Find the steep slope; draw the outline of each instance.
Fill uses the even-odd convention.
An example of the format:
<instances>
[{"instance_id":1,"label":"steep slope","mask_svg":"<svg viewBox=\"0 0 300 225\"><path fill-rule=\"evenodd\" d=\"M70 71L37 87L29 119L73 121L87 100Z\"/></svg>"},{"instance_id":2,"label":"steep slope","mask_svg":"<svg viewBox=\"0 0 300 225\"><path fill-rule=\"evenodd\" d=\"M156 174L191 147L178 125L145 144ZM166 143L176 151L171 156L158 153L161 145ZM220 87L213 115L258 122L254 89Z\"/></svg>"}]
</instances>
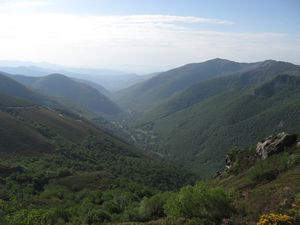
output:
<instances>
[{"instance_id":1,"label":"steep slope","mask_svg":"<svg viewBox=\"0 0 300 225\"><path fill-rule=\"evenodd\" d=\"M57 97L74 104L83 109L93 113L96 115L113 116L119 114L121 111L118 106L109 99L94 88L88 85L83 83L77 82L63 75L57 74L53 74L47 76L38 78L31 86L42 91L47 95Z\"/></svg>"},{"instance_id":2,"label":"steep slope","mask_svg":"<svg viewBox=\"0 0 300 225\"><path fill-rule=\"evenodd\" d=\"M183 93L183 96L176 96L164 105L162 105L145 115L138 123L137 127L134 131L138 143L150 150L156 151L168 158L193 166L199 172L204 175L208 174L223 166L221 159L225 156L228 150L233 146L246 146L256 141L260 138L283 129L292 132L296 132L300 126L300 106L299 102L300 96L300 91L299 78L294 76L286 75L278 76L264 84L260 83L271 77L272 71L269 74L262 70L261 74L248 72L245 74L234 77L215 79L209 86L209 81L191 88L192 94L187 91ZM211 91L211 87L215 87L219 92ZM208 89L197 89L201 87L209 87ZM298 73L294 69L291 73ZM218 84L222 84L219 86L213 86ZM198 99L193 97L198 95Z\"/></svg>"},{"instance_id":3,"label":"steep slope","mask_svg":"<svg viewBox=\"0 0 300 225\"><path fill-rule=\"evenodd\" d=\"M273 213L278 214L286 214L299 219L292 224L299 224L300 188L300 147L295 144L293 146L286 148L281 152L273 155L264 160L258 159L256 154L254 145L245 149L237 149L229 154L231 160L229 168L211 182L215 186L222 187L231 192L235 199L234 203L237 210L236 214L232 220L237 224L256 224L261 215Z\"/></svg>"},{"instance_id":4,"label":"steep slope","mask_svg":"<svg viewBox=\"0 0 300 225\"><path fill-rule=\"evenodd\" d=\"M256 64L238 63L232 61L221 59L215 59L200 63L190 64L164 72L146 81L133 86L121 91L116 95L116 99L119 104L127 108L143 108L155 103L187 88L199 82L210 79L224 76L251 68L256 66Z\"/></svg>"},{"instance_id":5,"label":"steep slope","mask_svg":"<svg viewBox=\"0 0 300 225\"><path fill-rule=\"evenodd\" d=\"M48 152L54 149L53 148L48 140L40 133L37 130L33 129L29 126L27 126L11 115L0 110L0 154L3 158L3 155L14 155L18 152L22 152L24 155L28 155Z\"/></svg>"},{"instance_id":6,"label":"steep slope","mask_svg":"<svg viewBox=\"0 0 300 225\"><path fill-rule=\"evenodd\" d=\"M267 81L281 74L289 74L291 75L300 74L300 67L286 62L269 60L259 63L257 63L255 67L245 72L241 72L231 75L218 78L211 79L206 81L200 82L181 92L177 93L176 95L172 96L156 106L152 107L150 110L145 113L144 118L144 122L151 118L153 119L163 117L173 113L184 109L192 106L208 98L222 93L229 90L234 91L247 88Z\"/></svg>"}]
</instances>

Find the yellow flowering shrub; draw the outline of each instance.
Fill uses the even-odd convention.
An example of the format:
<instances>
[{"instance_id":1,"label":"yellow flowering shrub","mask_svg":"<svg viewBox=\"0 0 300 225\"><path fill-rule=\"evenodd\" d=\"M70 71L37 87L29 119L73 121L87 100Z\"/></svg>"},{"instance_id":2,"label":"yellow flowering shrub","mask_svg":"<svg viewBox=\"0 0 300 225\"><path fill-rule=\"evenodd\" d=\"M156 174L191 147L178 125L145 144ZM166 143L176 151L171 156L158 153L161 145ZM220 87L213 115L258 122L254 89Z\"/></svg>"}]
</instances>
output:
<instances>
[{"instance_id":1,"label":"yellow flowering shrub","mask_svg":"<svg viewBox=\"0 0 300 225\"><path fill-rule=\"evenodd\" d=\"M292 222L294 221L292 217L284 214L280 214L270 213L269 214L265 214L261 216L257 224L258 225L291 225L295 224Z\"/></svg>"}]
</instances>

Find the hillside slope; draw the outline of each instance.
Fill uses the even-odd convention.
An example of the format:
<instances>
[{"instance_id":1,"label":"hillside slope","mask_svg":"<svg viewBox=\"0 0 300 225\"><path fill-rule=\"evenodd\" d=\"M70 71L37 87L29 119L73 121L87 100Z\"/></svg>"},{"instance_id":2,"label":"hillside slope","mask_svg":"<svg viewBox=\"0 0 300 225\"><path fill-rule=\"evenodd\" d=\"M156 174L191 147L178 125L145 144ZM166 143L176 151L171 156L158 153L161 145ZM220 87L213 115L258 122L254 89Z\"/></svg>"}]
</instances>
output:
<instances>
[{"instance_id":1,"label":"hillside slope","mask_svg":"<svg viewBox=\"0 0 300 225\"><path fill-rule=\"evenodd\" d=\"M28 220L30 224L48 224L45 220L52 220L51 224L79 223L84 224L88 221L125 220L128 208L137 205L144 197L152 195L160 190L174 190L194 180L194 176L189 172L170 163L157 161L147 156L143 152L104 132L98 127L79 117L41 106L37 107L10 107L2 108L0 114L0 173L1 177L0 192L0 207L1 211L0 224L18 224ZM94 217L101 211L110 217ZM111 218L110 214L115 216L117 218Z\"/></svg>"},{"instance_id":2,"label":"hillside slope","mask_svg":"<svg viewBox=\"0 0 300 225\"><path fill-rule=\"evenodd\" d=\"M300 74L300 68L299 66L284 62L269 60L257 64L257 65L250 70L219 78L210 79L206 81L200 82L183 91L178 93L163 101L159 104L155 105L145 112L143 118L145 122L150 119L160 118L192 106L200 102L216 95L218 95L228 91L237 91L251 87L268 81L281 74L298 75Z\"/></svg>"},{"instance_id":3,"label":"hillside slope","mask_svg":"<svg viewBox=\"0 0 300 225\"><path fill-rule=\"evenodd\" d=\"M199 82L210 79L224 76L241 71L243 71L256 66L256 64L239 63L222 59L215 59L200 63L190 64L164 72L150 79L121 91L116 96L116 100L118 103L126 108L133 108L135 109L148 107L155 103L187 88Z\"/></svg>"},{"instance_id":4,"label":"hillside slope","mask_svg":"<svg viewBox=\"0 0 300 225\"><path fill-rule=\"evenodd\" d=\"M165 157L191 166L204 176L224 166L221 160L232 146L246 146L269 134L285 129L291 132L296 132L300 125L300 106L299 102L300 94L299 78L291 75L277 75L281 73L294 74L300 74L297 66L282 67L281 63L276 63L272 66L267 66L266 70L260 68L256 71L251 71L231 76L200 83L176 96L147 112L135 124L133 132L138 143L146 149L160 153ZM277 66L284 69L279 70Z\"/></svg>"},{"instance_id":5,"label":"hillside slope","mask_svg":"<svg viewBox=\"0 0 300 225\"><path fill-rule=\"evenodd\" d=\"M232 221L236 224L244 224L255 225L262 214L270 215L270 213L291 215L299 219L289 224L298 224L300 217L299 211L300 201L300 147L295 144L290 147L284 149L283 151L273 155L264 160L258 159L255 150L255 146L242 149L237 149L231 152L229 156L232 160L228 169L211 182L214 186L222 187L231 192L235 200L235 205L237 212Z\"/></svg>"}]
</instances>

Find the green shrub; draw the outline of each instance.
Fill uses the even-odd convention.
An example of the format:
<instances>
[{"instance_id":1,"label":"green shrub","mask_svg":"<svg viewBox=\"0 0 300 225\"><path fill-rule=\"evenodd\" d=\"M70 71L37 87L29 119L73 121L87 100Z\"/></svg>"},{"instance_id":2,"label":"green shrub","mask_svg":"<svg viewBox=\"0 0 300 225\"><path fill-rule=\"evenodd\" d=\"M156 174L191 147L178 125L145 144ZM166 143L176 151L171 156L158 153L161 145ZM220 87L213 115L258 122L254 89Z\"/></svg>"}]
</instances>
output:
<instances>
[{"instance_id":1,"label":"green shrub","mask_svg":"<svg viewBox=\"0 0 300 225\"><path fill-rule=\"evenodd\" d=\"M11 215L7 216L8 225L57 225L64 224L69 221L70 216L65 210L61 209L48 210L40 209L24 209L18 211Z\"/></svg>"},{"instance_id":2,"label":"green shrub","mask_svg":"<svg viewBox=\"0 0 300 225\"><path fill-rule=\"evenodd\" d=\"M164 206L169 198L170 198L171 194L167 192L163 192L165 193L159 193L149 198L144 198L140 204L139 211L139 212L141 219L145 220L149 220L159 218L165 216L164 207Z\"/></svg>"},{"instance_id":3,"label":"green shrub","mask_svg":"<svg viewBox=\"0 0 300 225\"><path fill-rule=\"evenodd\" d=\"M97 223L102 222L109 222L111 219L111 217L109 213L101 209L91 209L87 214L86 219L86 223L89 224Z\"/></svg>"},{"instance_id":4,"label":"green shrub","mask_svg":"<svg viewBox=\"0 0 300 225\"><path fill-rule=\"evenodd\" d=\"M181 217L188 218L195 218L206 219L209 221L213 221L220 222L224 218L229 218L233 210L232 202L228 194L221 189L217 188L209 188L205 183L199 183L194 186L187 186L181 189L179 193L174 194L170 197L165 205L165 211L167 215L173 217L177 218Z\"/></svg>"},{"instance_id":5,"label":"green shrub","mask_svg":"<svg viewBox=\"0 0 300 225\"><path fill-rule=\"evenodd\" d=\"M108 202L104 202L102 205L104 209L105 208L108 212L112 214L115 213L120 213L121 211L121 210L118 204L114 201L106 201Z\"/></svg>"}]
</instances>

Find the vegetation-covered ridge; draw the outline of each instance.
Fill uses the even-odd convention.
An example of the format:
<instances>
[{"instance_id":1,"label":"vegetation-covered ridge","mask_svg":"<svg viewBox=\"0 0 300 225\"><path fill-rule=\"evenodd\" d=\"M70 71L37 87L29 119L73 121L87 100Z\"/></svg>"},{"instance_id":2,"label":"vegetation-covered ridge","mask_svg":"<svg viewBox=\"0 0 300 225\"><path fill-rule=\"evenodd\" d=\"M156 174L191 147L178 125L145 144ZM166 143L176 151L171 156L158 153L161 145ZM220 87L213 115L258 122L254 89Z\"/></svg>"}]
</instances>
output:
<instances>
[{"instance_id":1,"label":"vegetation-covered ridge","mask_svg":"<svg viewBox=\"0 0 300 225\"><path fill-rule=\"evenodd\" d=\"M114 116L121 113L121 109L113 102L106 96L100 92L95 84L89 84L86 82L79 80L75 80L61 74L52 74L42 77L30 77L19 75L8 75L13 79L21 83L26 86L36 89L45 94L56 98L56 101L60 102L74 108L83 113L90 114L93 116Z\"/></svg>"}]
</instances>

